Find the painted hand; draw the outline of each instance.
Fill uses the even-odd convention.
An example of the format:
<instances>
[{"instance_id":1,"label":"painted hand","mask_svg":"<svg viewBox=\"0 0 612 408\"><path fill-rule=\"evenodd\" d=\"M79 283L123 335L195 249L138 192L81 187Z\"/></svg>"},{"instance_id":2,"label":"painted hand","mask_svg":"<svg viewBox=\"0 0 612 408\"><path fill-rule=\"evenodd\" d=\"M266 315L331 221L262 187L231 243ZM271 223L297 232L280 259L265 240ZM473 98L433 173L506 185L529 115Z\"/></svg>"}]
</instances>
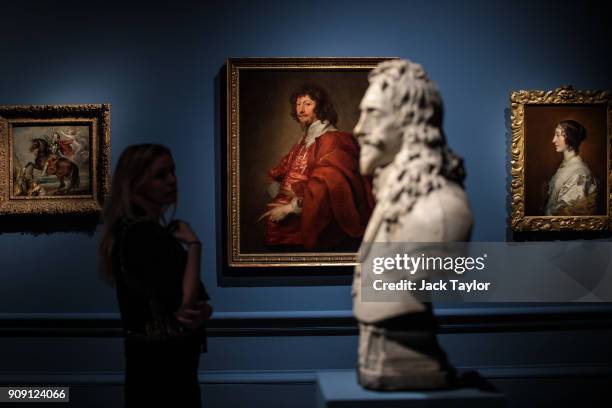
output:
<instances>
[{"instance_id":1,"label":"painted hand","mask_svg":"<svg viewBox=\"0 0 612 408\"><path fill-rule=\"evenodd\" d=\"M293 212L293 207L290 202L289 204L272 203L268 204L269 210L259 217L258 222L267 217L269 217L272 222L279 222L283 220L286 216Z\"/></svg>"}]
</instances>

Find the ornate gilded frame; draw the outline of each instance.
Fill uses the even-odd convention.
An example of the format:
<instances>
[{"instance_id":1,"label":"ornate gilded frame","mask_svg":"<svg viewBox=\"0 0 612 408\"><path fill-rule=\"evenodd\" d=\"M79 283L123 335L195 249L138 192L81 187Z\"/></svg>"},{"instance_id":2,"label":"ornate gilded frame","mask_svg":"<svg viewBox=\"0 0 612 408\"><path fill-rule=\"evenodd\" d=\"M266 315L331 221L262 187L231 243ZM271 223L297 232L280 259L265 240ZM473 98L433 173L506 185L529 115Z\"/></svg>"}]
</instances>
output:
<instances>
[{"instance_id":1,"label":"ornate gilded frame","mask_svg":"<svg viewBox=\"0 0 612 408\"><path fill-rule=\"evenodd\" d=\"M510 153L511 181L511 228L515 231L591 231L606 230L610 228L612 212L611 178L611 147L610 143L612 135L612 93L608 91L586 91L576 90L570 86L564 86L550 91L530 90L523 90L512 92L511 97L511 149ZM604 187L602 191L605 195L606 215L570 216L525 216L525 182L526 152L525 107L530 105L549 106L604 106L606 113L606 174L607 180L601 183Z\"/></svg>"},{"instance_id":2,"label":"ornate gilded frame","mask_svg":"<svg viewBox=\"0 0 612 408\"><path fill-rule=\"evenodd\" d=\"M1 217L26 215L31 216L48 216L71 215L97 216L101 213L103 204L109 190L110 138L110 104L84 104L82 105L36 105L0 106L0 213ZM90 126L90 179L92 195L69 195L34 197L17 197L13 195L13 127L21 125L71 125L75 124Z\"/></svg>"},{"instance_id":3,"label":"ornate gilded frame","mask_svg":"<svg viewBox=\"0 0 612 408\"><path fill-rule=\"evenodd\" d=\"M240 203L241 131L240 127L241 101L240 86L242 73L246 71L327 71L360 70L364 76L380 62L389 58L229 58L226 65L227 79L227 113L226 165L227 220L226 230L227 266L232 267L248 268L281 267L346 266L356 265L357 253L291 252L246 252L241 247L241 212Z\"/></svg>"}]
</instances>

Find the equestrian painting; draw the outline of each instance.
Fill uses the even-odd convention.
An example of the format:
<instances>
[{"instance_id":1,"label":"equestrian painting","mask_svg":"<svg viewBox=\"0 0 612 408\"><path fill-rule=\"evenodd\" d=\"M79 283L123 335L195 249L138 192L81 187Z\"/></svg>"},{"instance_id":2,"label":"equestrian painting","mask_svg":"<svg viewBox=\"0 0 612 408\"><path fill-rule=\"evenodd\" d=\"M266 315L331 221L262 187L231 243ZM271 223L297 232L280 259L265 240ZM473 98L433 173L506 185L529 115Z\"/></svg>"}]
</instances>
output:
<instances>
[{"instance_id":1,"label":"equestrian painting","mask_svg":"<svg viewBox=\"0 0 612 408\"><path fill-rule=\"evenodd\" d=\"M92 195L90 179L90 127L81 125L73 126L66 125L52 126L45 125L39 126L14 126L13 131L13 178L13 197L39 197Z\"/></svg>"}]
</instances>

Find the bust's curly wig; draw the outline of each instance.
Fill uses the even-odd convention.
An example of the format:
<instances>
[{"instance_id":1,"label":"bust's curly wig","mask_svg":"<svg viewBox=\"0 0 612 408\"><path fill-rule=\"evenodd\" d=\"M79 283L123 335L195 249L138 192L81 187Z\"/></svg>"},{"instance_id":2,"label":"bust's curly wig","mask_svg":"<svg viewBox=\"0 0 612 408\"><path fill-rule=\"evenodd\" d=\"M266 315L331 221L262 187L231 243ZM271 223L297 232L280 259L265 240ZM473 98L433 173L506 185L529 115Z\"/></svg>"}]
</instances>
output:
<instances>
[{"instance_id":1,"label":"bust's curly wig","mask_svg":"<svg viewBox=\"0 0 612 408\"><path fill-rule=\"evenodd\" d=\"M442 187L446 182L451 181L463 186L465 171L462 158L457 155L448 147L442 127L443 113L442 99L437 86L427 75L421 65L405 60L393 60L380 63L369 75L369 84L378 83L387 99L391 101L393 112L402 135L402 147L393 160L387 173L386 184L380 185L377 172L374 176L374 191L377 198L377 206L386 206L385 219L389 231L403 214L410 212L418 199Z\"/></svg>"}]
</instances>

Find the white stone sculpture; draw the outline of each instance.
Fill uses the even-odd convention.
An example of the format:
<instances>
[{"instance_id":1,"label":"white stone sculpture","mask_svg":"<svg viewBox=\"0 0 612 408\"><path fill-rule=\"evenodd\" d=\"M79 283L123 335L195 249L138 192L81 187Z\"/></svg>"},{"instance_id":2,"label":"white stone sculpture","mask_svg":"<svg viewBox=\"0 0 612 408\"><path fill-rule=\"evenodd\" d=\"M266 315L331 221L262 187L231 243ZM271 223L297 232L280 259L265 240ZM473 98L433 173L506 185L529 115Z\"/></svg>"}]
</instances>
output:
<instances>
[{"instance_id":1,"label":"white stone sculpture","mask_svg":"<svg viewBox=\"0 0 612 408\"><path fill-rule=\"evenodd\" d=\"M372 243L409 243L469 241L472 225L472 218L466 194L463 189L464 170L463 160L448 149L442 127L443 110L441 97L436 85L427 75L421 65L404 60L393 60L381 63L369 75L369 86L361 102L361 116L354 132L361 145L360 168L363 175L373 175L374 193L377 203L366 230L361 251L362 260L367 261ZM359 381L364 387L372 389L421 389L442 388L451 385L454 377L454 370L447 362L445 353L439 346L435 337L436 323L429 304L423 303L406 291L401 302L368 302L361 299L361 267L355 269L353 288L354 312L360 328L358 375ZM397 272L393 279L423 279L426 275ZM376 244L377 257L383 255L380 244Z\"/></svg>"}]
</instances>

